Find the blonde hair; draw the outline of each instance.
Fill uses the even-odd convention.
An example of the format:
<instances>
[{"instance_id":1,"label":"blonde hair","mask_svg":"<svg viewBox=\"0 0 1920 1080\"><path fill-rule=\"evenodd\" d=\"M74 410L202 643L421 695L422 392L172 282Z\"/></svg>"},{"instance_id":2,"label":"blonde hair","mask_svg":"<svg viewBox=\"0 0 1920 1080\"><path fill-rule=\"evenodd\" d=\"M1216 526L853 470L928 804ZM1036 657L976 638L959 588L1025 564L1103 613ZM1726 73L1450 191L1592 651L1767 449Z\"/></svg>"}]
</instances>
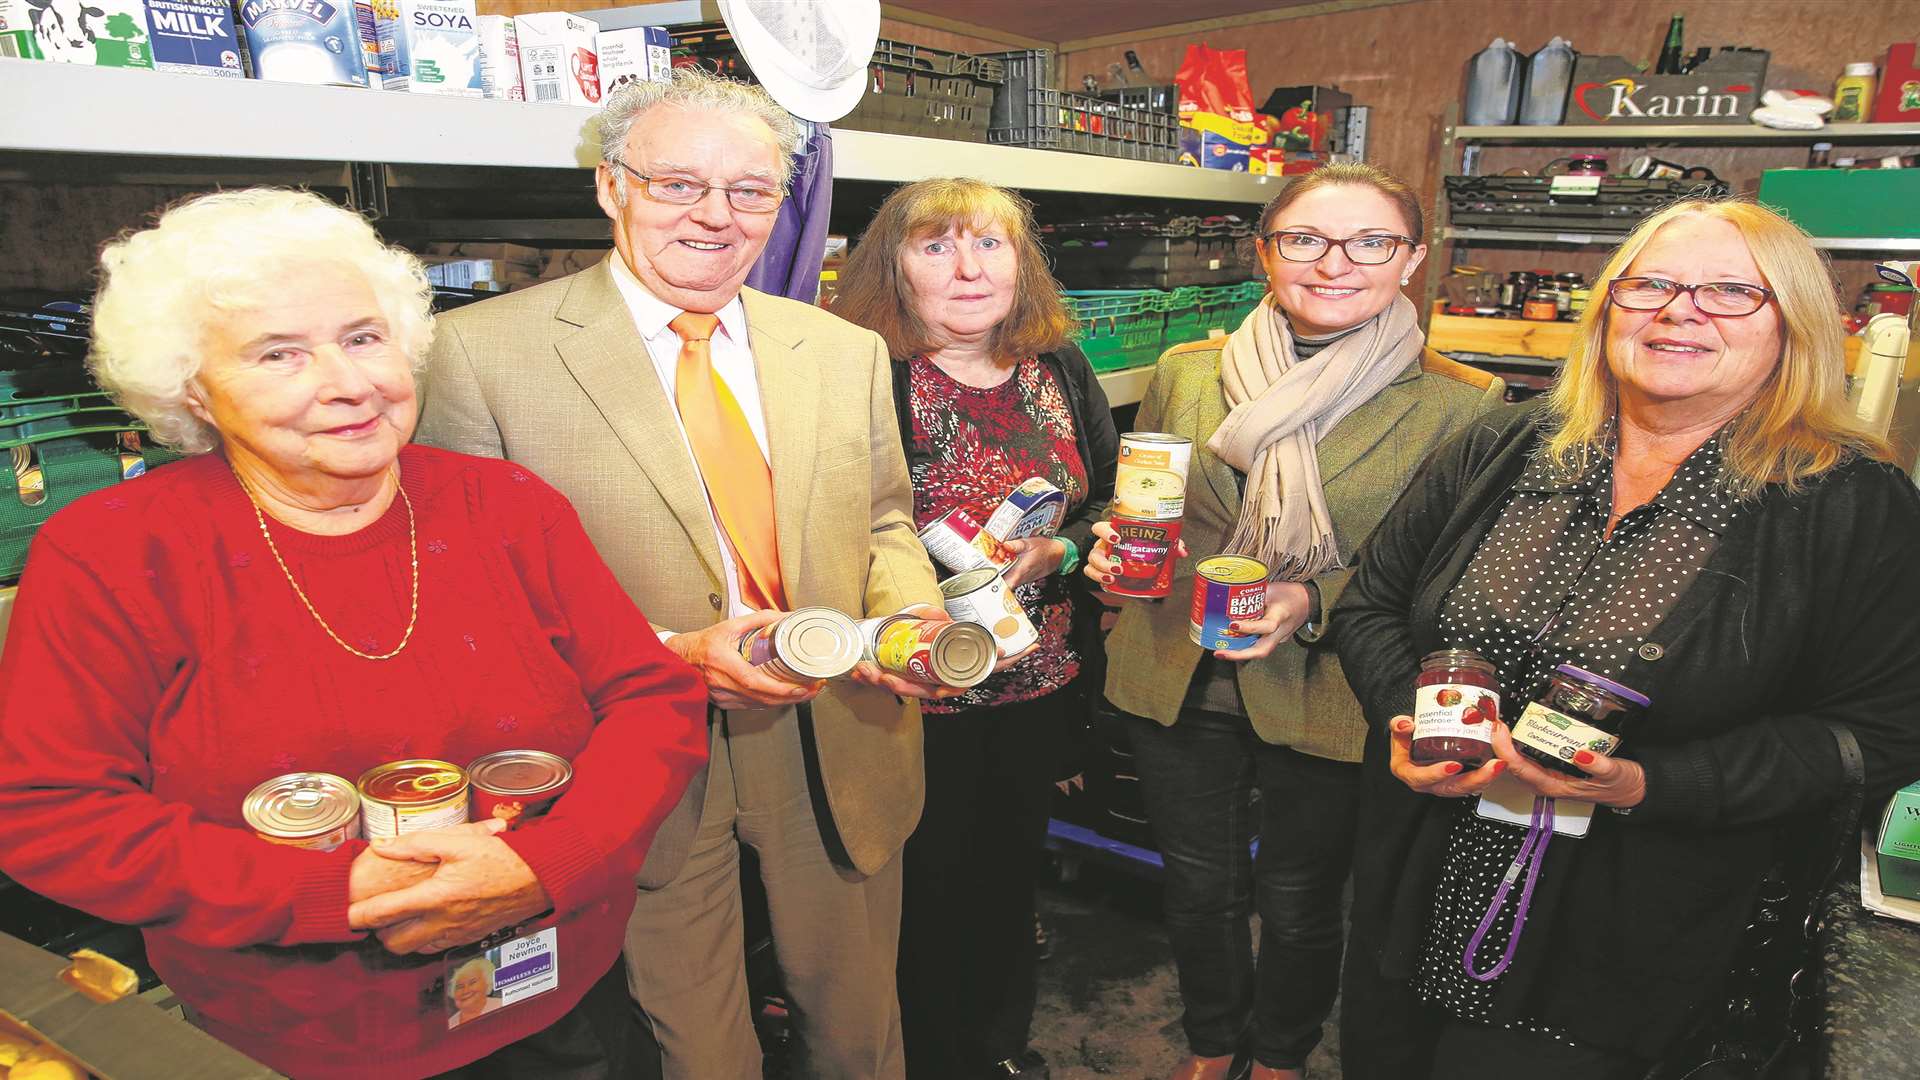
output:
<instances>
[{"instance_id":1,"label":"blonde hair","mask_svg":"<svg viewBox=\"0 0 1920 1080\"><path fill-rule=\"evenodd\" d=\"M288 275L290 268L318 263L343 265L360 273L379 301L395 341L418 367L432 339L431 287L418 260L409 252L385 245L365 219L310 192L261 187L196 196L162 211L152 228L127 232L105 245L100 258L102 282L95 299L89 368L102 388L149 427L154 440L185 453L204 453L218 445L218 432L188 408L188 388L200 369L210 322L226 311L253 306L276 294L303 287Z\"/></svg>"},{"instance_id":2,"label":"blonde hair","mask_svg":"<svg viewBox=\"0 0 1920 1080\"><path fill-rule=\"evenodd\" d=\"M911 288L900 263L906 243L917 238L941 234L956 226L1003 228L1018 257L1012 308L987 341L996 357L1021 357L1055 351L1070 341L1076 325L1039 243L1032 204L1011 191L973 178L934 178L902 185L885 199L849 257L832 310L839 317L880 334L897 360L935 348L934 334L915 311Z\"/></svg>"},{"instance_id":3,"label":"blonde hair","mask_svg":"<svg viewBox=\"0 0 1920 1080\"><path fill-rule=\"evenodd\" d=\"M1543 452L1558 468L1577 473L1605 449L1605 432L1618 407L1617 390L1606 352L1611 281L1623 275L1662 227L1682 217L1697 216L1728 222L1740 232L1778 308L1781 330L1780 359L1751 402L1726 428L1722 480L1735 495L1750 499L1771 483L1796 493L1807 482L1855 455L1891 461L1890 445L1857 422L1846 398L1843 338L1835 288L1825 260L1803 231L1775 212L1744 198L1682 200L1647 217L1615 250L1591 287L1594 299L1581 319L1574 346L1544 404L1550 435Z\"/></svg>"}]
</instances>

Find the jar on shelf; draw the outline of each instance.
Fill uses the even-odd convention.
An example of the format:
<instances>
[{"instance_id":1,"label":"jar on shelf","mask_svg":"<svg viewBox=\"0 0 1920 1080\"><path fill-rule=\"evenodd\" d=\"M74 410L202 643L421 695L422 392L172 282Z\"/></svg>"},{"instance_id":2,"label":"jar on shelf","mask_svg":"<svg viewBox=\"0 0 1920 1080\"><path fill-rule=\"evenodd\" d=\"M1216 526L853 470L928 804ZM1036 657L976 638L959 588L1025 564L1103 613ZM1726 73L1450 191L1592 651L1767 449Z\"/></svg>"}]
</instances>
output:
<instances>
[{"instance_id":1,"label":"jar on shelf","mask_svg":"<svg viewBox=\"0 0 1920 1080\"><path fill-rule=\"evenodd\" d=\"M1550 287L1537 288L1527 297L1521 312L1523 319L1541 321L1556 321L1560 316L1560 303L1559 294Z\"/></svg>"},{"instance_id":2,"label":"jar on shelf","mask_svg":"<svg viewBox=\"0 0 1920 1080\"><path fill-rule=\"evenodd\" d=\"M1532 271L1524 270L1516 270L1510 272L1506 281L1501 287L1499 307L1517 313L1521 311L1527 298L1532 292L1539 279L1538 275Z\"/></svg>"},{"instance_id":3,"label":"jar on shelf","mask_svg":"<svg viewBox=\"0 0 1920 1080\"><path fill-rule=\"evenodd\" d=\"M1428 765L1452 761L1468 769L1478 768L1494 757L1491 731L1500 714L1500 687L1493 663L1470 649L1445 649L1424 656L1415 684L1414 725L1410 758L1415 764Z\"/></svg>"},{"instance_id":4,"label":"jar on shelf","mask_svg":"<svg viewBox=\"0 0 1920 1080\"><path fill-rule=\"evenodd\" d=\"M1619 748L1621 731L1628 721L1650 706L1650 698L1626 686L1570 664L1561 664L1551 673L1547 690L1536 700L1529 703L1512 726L1511 735L1518 752L1547 768L1574 777L1587 775L1571 761L1582 750L1609 757Z\"/></svg>"}]
</instances>

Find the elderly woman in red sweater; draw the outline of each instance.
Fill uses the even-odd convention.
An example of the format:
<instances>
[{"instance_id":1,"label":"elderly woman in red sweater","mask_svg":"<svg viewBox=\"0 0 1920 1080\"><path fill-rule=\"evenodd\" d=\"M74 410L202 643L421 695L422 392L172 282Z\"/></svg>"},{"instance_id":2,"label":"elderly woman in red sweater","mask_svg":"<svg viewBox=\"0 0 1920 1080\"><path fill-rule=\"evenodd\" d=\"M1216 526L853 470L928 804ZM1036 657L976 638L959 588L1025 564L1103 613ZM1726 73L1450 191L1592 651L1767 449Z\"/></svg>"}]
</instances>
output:
<instances>
[{"instance_id":1,"label":"elderly woman in red sweater","mask_svg":"<svg viewBox=\"0 0 1920 1080\"><path fill-rule=\"evenodd\" d=\"M200 196L105 249L91 363L98 381L188 460L75 502L47 523L30 552L0 676L0 870L48 897L144 930L151 963L209 1032L295 1078L623 1074L625 988L615 964L634 897L632 881L656 830L704 759L704 691L691 669L667 652L595 552L567 500L518 465L408 445L418 409L412 368L432 335L426 278L411 255L384 246L364 220L311 194L259 189ZM248 791L279 774L322 771L351 779L391 759L430 758L462 763L507 748L549 751L573 762L573 784L545 814L510 832L492 821L316 850L268 842L242 818ZM455 973L479 955L500 966L498 1007L450 1024L446 993Z\"/></svg>"}]
</instances>

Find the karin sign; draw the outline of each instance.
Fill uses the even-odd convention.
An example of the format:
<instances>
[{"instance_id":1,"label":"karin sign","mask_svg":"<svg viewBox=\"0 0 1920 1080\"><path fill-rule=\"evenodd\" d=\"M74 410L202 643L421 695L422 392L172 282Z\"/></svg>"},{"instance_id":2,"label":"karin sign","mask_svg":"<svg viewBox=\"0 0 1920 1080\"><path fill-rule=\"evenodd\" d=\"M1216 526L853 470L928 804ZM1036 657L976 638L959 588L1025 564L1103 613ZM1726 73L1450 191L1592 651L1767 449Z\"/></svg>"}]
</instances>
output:
<instances>
[{"instance_id":1,"label":"karin sign","mask_svg":"<svg viewBox=\"0 0 1920 1080\"><path fill-rule=\"evenodd\" d=\"M1582 126L1625 124L1745 124L1764 86L1768 55L1764 51L1720 52L1685 75L1647 76L1618 56L1583 56L1577 61L1566 119L1567 125Z\"/></svg>"}]
</instances>

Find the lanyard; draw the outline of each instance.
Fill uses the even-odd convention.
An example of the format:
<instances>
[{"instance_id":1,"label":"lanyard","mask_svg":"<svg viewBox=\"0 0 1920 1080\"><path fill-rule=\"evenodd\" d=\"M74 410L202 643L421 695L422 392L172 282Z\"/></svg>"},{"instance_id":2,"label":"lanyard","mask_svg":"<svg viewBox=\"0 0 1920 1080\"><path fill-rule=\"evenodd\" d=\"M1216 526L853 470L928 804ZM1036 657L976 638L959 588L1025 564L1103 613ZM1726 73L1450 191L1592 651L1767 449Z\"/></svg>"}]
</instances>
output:
<instances>
[{"instance_id":1,"label":"lanyard","mask_svg":"<svg viewBox=\"0 0 1920 1080\"><path fill-rule=\"evenodd\" d=\"M1550 797L1536 796L1527 835L1506 872L1485 914L1468 943L1462 958L1463 967L1470 978L1480 982L1490 982L1502 975L1513 959L1530 907L1531 900L1547 847L1553 835L1554 800ZM1475 971L1476 955L1493 923L1502 909L1513 885L1524 872L1526 876L1504 953L1495 966L1483 974Z\"/></svg>"}]
</instances>

